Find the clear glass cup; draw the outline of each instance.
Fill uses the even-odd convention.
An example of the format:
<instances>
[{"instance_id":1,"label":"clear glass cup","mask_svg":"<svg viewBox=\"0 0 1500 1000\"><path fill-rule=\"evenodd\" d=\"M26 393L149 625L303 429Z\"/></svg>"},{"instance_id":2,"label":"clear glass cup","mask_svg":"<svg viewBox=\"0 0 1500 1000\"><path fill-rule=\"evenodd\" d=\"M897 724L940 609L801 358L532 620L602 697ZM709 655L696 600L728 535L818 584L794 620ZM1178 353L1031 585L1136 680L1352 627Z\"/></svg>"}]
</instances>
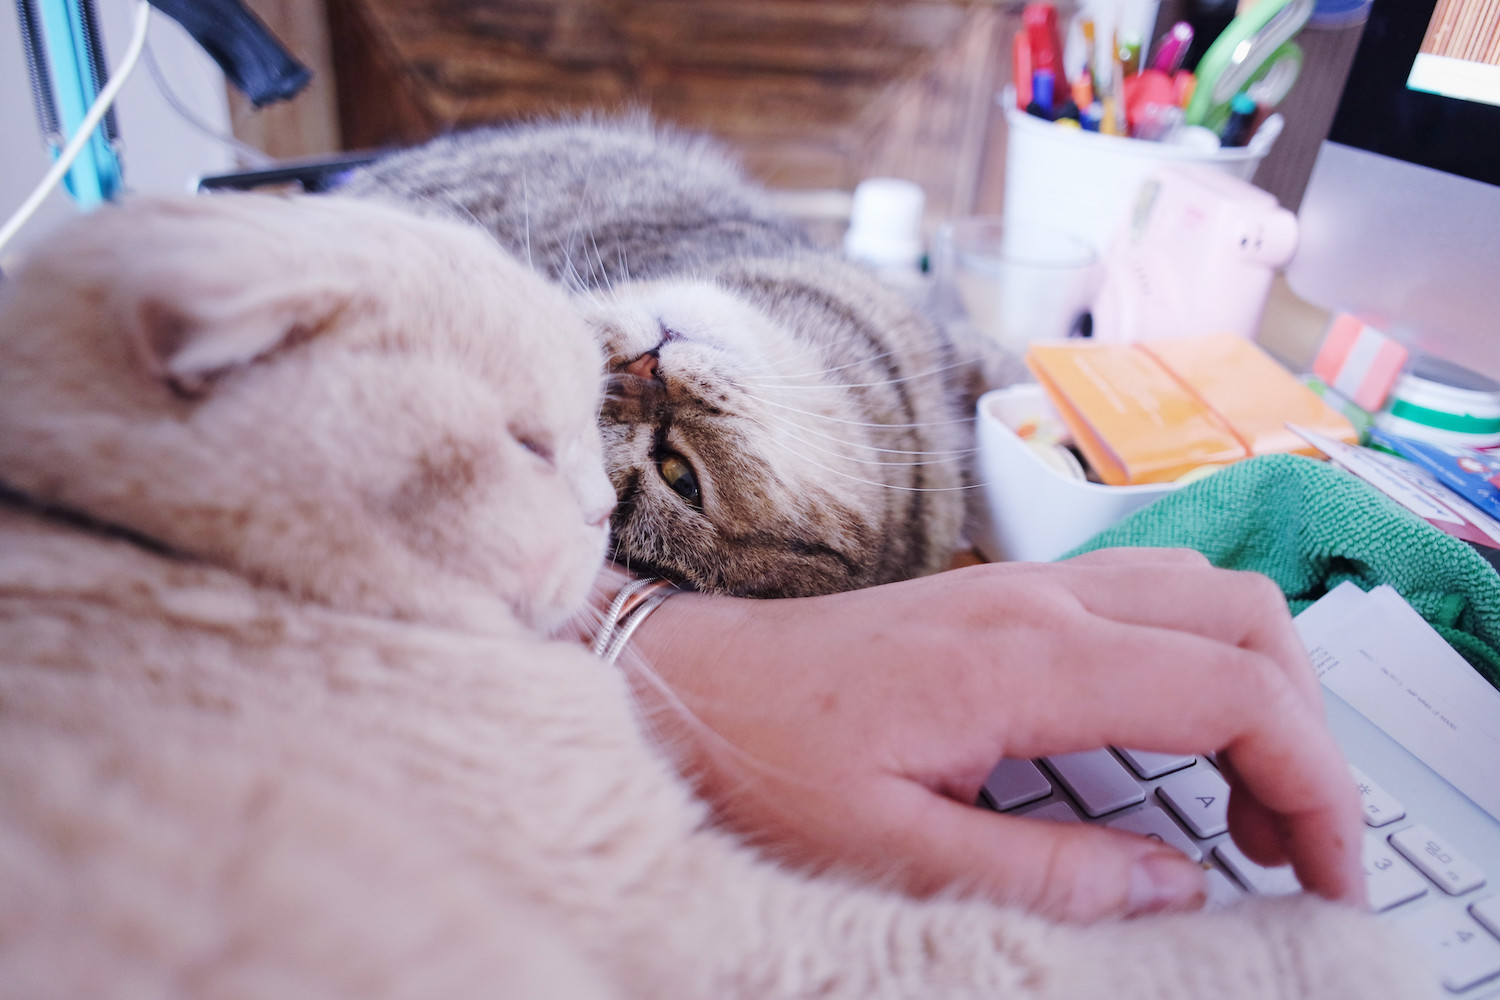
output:
<instances>
[{"instance_id":1,"label":"clear glass cup","mask_svg":"<svg viewBox=\"0 0 1500 1000\"><path fill-rule=\"evenodd\" d=\"M1102 277L1102 265L1093 245L1071 234L1035 226L1008 231L997 216L964 217L941 226L935 238L932 266L935 283L948 308L961 310L975 330L1007 350L1022 355L1031 342L1053 342L1090 334L1090 310Z\"/></svg>"}]
</instances>

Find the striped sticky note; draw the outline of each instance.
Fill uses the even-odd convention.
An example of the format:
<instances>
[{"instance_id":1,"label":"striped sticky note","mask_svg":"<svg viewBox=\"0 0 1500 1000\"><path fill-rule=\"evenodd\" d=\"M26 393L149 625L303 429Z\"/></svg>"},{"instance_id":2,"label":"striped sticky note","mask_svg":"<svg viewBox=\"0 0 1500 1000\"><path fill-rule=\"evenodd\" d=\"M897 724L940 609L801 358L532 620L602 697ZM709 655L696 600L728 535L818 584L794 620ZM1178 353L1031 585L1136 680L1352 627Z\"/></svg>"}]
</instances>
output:
<instances>
[{"instance_id":1,"label":"striped sticky note","mask_svg":"<svg viewBox=\"0 0 1500 1000\"><path fill-rule=\"evenodd\" d=\"M1408 350L1378 330L1349 314L1338 314L1330 325L1313 363L1313 372L1341 394L1372 413L1380 408L1408 357Z\"/></svg>"}]
</instances>

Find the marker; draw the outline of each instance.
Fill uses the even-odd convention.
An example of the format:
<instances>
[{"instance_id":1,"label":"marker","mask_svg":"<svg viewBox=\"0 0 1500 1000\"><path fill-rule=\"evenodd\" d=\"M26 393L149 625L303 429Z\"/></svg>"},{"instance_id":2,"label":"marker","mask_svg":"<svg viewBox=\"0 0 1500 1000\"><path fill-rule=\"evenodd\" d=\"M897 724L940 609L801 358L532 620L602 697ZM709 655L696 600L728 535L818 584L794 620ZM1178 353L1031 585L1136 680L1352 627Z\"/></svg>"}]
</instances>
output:
<instances>
[{"instance_id":1,"label":"marker","mask_svg":"<svg viewBox=\"0 0 1500 1000\"><path fill-rule=\"evenodd\" d=\"M1090 73L1086 69L1071 85L1073 103L1080 109L1085 109L1094 103L1094 91L1092 79Z\"/></svg>"},{"instance_id":2,"label":"marker","mask_svg":"<svg viewBox=\"0 0 1500 1000\"><path fill-rule=\"evenodd\" d=\"M1100 85L1095 36L1095 25L1092 18L1085 17L1080 20L1080 28L1084 42L1085 61L1084 66L1084 73L1088 75L1092 87L1097 93Z\"/></svg>"},{"instance_id":3,"label":"marker","mask_svg":"<svg viewBox=\"0 0 1500 1000\"><path fill-rule=\"evenodd\" d=\"M1257 104L1247 94L1240 92L1231 100L1229 117L1219 137L1223 147L1242 147L1247 144L1253 133L1254 120L1257 112Z\"/></svg>"},{"instance_id":4,"label":"marker","mask_svg":"<svg viewBox=\"0 0 1500 1000\"><path fill-rule=\"evenodd\" d=\"M1129 76L1134 75L1140 71L1142 42L1138 35L1128 35L1118 45L1117 53L1124 75Z\"/></svg>"},{"instance_id":5,"label":"marker","mask_svg":"<svg viewBox=\"0 0 1500 1000\"><path fill-rule=\"evenodd\" d=\"M1030 47L1026 32L1023 28L1014 35L1012 48L1013 76L1017 107L1020 111L1025 111L1032 100L1032 64Z\"/></svg>"},{"instance_id":6,"label":"marker","mask_svg":"<svg viewBox=\"0 0 1500 1000\"><path fill-rule=\"evenodd\" d=\"M1121 127L1115 98L1106 96L1101 103L1101 116L1098 130L1101 134L1120 136L1125 134L1125 130Z\"/></svg>"},{"instance_id":7,"label":"marker","mask_svg":"<svg viewBox=\"0 0 1500 1000\"><path fill-rule=\"evenodd\" d=\"M1050 70L1038 68L1032 72L1032 100L1026 107L1027 113L1049 120L1054 119L1055 78Z\"/></svg>"},{"instance_id":8,"label":"marker","mask_svg":"<svg viewBox=\"0 0 1500 1000\"><path fill-rule=\"evenodd\" d=\"M1031 63L1033 71L1044 70L1051 72L1055 81L1062 78L1062 47L1057 25L1057 10L1049 3L1028 3L1023 11L1023 21L1031 53Z\"/></svg>"},{"instance_id":9,"label":"marker","mask_svg":"<svg viewBox=\"0 0 1500 1000\"><path fill-rule=\"evenodd\" d=\"M1196 77L1191 71L1179 70L1173 77L1173 103L1185 109L1193 96L1197 82Z\"/></svg>"},{"instance_id":10,"label":"marker","mask_svg":"<svg viewBox=\"0 0 1500 1000\"><path fill-rule=\"evenodd\" d=\"M1144 109L1149 106L1173 106L1173 83L1166 74L1151 68L1125 80L1124 93L1127 123L1133 135L1144 113Z\"/></svg>"},{"instance_id":11,"label":"marker","mask_svg":"<svg viewBox=\"0 0 1500 1000\"><path fill-rule=\"evenodd\" d=\"M1178 21L1158 40L1156 53L1151 68L1171 76L1179 71L1194 37L1193 27L1185 21Z\"/></svg>"}]
</instances>

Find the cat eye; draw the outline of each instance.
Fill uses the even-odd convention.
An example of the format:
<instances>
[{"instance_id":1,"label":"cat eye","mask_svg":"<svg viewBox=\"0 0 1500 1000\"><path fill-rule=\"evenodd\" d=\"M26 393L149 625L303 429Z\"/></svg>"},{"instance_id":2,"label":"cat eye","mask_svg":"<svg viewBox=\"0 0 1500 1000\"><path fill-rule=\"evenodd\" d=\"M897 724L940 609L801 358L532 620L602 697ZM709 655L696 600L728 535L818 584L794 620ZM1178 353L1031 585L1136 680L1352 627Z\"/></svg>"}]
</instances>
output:
<instances>
[{"instance_id":1,"label":"cat eye","mask_svg":"<svg viewBox=\"0 0 1500 1000\"><path fill-rule=\"evenodd\" d=\"M545 442L535 435L511 429L510 433L515 441L532 454L549 464L554 463L554 452Z\"/></svg>"},{"instance_id":2,"label":"cat eye","mask_svg":"<svg viewBox=\"0 0 1500 1000\"><path fill-rule=\"evenodd\" d=\"M702 510L700 489L696 475L692 467L682 456L675 453L666 453L659 462L659 470L663 479L670 488L696 509Z\"/></svg>"}]
</instances>

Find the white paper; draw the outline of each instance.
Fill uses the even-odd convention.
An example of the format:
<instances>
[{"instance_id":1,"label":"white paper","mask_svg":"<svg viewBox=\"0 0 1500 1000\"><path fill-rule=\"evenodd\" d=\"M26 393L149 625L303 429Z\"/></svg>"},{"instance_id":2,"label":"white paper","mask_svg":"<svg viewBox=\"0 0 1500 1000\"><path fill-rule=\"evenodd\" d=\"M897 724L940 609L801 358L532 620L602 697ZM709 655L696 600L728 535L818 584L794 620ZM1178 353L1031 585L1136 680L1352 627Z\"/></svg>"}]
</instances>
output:
<instances>
[{"instance_id":1,"label":"white paper","mask_svg":"<svg viewBox=\"0 0 1500 1000\"><path fill-rule=\"evenodd\" d=\"M1328 456L1331 461L1364 480L1424 519L1459 525L1467 522L1500 546L1500 522L1458 495L1425 469L1404 459L1365 448L1352 446L1290 423L1288 427Z\"/></svg>"},{"instance_id":2,"label":"white paper","mask_svg":"<svg viewBox=\"0 0 1500 1000\"><path fill-rule=\"evenodd\" d=\"M1491 815L1500 821L1500 693L1477 672L1391 588L1383 585L1363 595L1351 584L1344 584L1298 617L1297 626L1321 682Z\"/></svg>"}]
</instances>

